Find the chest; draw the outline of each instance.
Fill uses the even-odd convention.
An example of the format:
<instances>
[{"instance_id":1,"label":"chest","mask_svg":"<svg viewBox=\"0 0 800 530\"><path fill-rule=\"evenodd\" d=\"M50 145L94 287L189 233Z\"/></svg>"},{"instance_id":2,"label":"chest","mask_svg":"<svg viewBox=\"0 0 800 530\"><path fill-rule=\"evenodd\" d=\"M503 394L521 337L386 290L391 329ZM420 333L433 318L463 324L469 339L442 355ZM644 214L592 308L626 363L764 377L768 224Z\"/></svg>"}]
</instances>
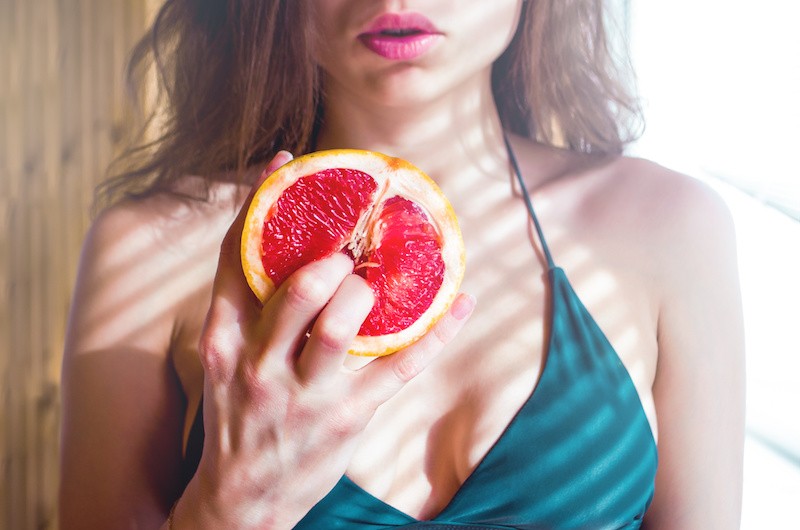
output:
<instances>
[{"instance_id":1,"label":"chest","mask_svg":"<svg viewBox=\"0 0 800 530\"><path fill-rule=\"evenodd\" d=\"M459 212L467 248L467 272L461 289L477 297L475 312L454 343L428 369L379 410L349 468L348 477L372 495L405 512L424 518L440 513L487 456L534 392L546 367L551 330L552 294L540 243L523 204L514 197L485 194L465 213ZM656 360L655 321L646 295L636 275L603 259L587 260L592 247L566 235L548 239L560 264L574 273L576 290L589 300L588 307L615 350L613 356L632 368L631 381L654 429L655 417L650 389ZM493 201L492 216L481 215L480 204ZM551 234L559 234L557 216L550 216Z\"/></svg>"}]
</instances>

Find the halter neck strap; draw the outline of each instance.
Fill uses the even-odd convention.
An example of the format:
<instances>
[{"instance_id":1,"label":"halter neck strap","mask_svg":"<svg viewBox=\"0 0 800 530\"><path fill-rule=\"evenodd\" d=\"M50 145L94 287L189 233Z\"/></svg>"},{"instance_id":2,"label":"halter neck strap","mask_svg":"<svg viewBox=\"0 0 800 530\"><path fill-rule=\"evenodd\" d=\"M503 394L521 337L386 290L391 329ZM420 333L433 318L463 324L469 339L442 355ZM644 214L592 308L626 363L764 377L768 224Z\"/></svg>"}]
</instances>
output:
<instances>
[{"instance_id":1,"label":"halter neck strap","mask_svg":"<svg viewBox=\"0 0 800 530\"><path fill-rule=\"evenodd\" d=\"M521 174L521 172L516 157L506 134L504 140L512 167L518 181L527 208L531 219L533 222L540 241L545 258L549 269L556 268L544 235L543 231L536 215L531 198Z\"/></svg>"}]
</instances>

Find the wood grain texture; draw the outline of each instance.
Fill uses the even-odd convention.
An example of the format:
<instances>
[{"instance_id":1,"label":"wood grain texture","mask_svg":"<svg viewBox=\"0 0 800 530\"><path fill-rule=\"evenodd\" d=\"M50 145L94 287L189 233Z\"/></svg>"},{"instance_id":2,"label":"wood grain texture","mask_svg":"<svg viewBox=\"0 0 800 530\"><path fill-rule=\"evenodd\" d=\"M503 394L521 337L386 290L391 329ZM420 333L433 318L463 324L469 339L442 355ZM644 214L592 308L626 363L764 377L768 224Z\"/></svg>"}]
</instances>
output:
<instances>
[{"instance_id":1,"label":"wood grain texture","mask_svg":"<svg viewBox=\"0 0 800 530\"><path fill-rule=\"evenodd\" d=\"M120 137L131 121L125 105L122 77L130 48L144 30L148 17L158 2L151 0L0 0L0 529L56 529L60 406L59 401L60 366L67 314L82 240L89 224L92 193L111 159L121 150Z\"/></svg>"}]
</instances>

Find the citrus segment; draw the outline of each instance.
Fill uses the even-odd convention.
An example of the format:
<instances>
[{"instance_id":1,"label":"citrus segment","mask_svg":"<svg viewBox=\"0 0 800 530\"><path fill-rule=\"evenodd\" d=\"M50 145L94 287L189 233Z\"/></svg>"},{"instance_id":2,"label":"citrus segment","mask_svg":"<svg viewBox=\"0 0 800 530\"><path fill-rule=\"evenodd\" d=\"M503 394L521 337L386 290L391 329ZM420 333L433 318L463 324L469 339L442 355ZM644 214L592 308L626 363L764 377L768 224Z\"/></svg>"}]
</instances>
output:
<instances>
[{"instance_id":1,"label":"citrus segment","mask_svg":"<svg viewBox=\"0 0 800 530\"><path fill-rule=\"evenodd\" d=\"M303 265L337 252L344 252L354 260L354 271L365 279L375 293L375 303L349 352L360 355L386 355L416 341L447 311L455 296L464 272L464 247L456 217L448 201L433 181L417 168L405 161L369 151L333 150L314 153L297 158L270 175L255 193L246 217L242 235L242 265L248 284L263 303L287 277Z\"/></svg>"},{"instance_id":2,"label":"citrus segment","mask_svg":"<svg viewBox=\"0 0 800 530\"><path fill-rule=\"evenodd\" d=\"M366 257L368 266L356 269L372 287L376 298L375 304L360 330L360 334L372 336L398 332L408 327L428 309L443 280L445 267L441 255L441 245L438 234L420 207L410 200L395 195L384 203L376 228L379 238L373 250L368 252Z\"/></svg>"},{"instance_id":3,"label":"citrus segment","mask_svg":"<svg viewBox=\"0 0 800 530\"><path fill-rule=\"evenodd\" d=\"M361 216L372 205L372 197L378 185L370 176L356 170L334 168L301 178L284 191L265 221L262 242L262 261L266 273L277 286L302 265L322 258L341 249L348 243Z\"/></svg>"}]
</instances>

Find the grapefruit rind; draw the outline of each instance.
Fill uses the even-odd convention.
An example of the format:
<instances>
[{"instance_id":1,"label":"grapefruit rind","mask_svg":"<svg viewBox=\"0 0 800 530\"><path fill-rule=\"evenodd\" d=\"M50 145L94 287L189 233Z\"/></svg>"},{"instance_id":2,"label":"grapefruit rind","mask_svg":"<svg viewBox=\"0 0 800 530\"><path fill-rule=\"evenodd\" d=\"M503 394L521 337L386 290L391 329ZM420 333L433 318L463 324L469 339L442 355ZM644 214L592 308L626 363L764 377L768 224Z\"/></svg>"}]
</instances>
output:
<instances>
[{"instance_id":1,"label":"grapefruit rind","mask_svg":"<svg viewBox=\"0 0 800 530\"><path fill-rule=\"evenodd\" d=\"M248 210L242 232L241 249L243 271L249 286L262 303L274 294L277 287L265 272L261 255L264 221L272 207L284 191L301 177L332 168L348 168L362 171L375 179L379 189L387 188L384 199L397 195L409 198L421 206L429 215L432 223L440 233L442 245L441 252L445 267L442 284L427 310L410 326L398 332L374 336L358 335L348 351L351 355L370 356L388 355L417 341L441 318L453 303L464 274L465 264L465 250L457 218L450 203L433 180L420 170L405 160L366 150L337 149L311 153L297 158L282 166L269 176L255 193Z\"/></svg>"}]
</instances>

